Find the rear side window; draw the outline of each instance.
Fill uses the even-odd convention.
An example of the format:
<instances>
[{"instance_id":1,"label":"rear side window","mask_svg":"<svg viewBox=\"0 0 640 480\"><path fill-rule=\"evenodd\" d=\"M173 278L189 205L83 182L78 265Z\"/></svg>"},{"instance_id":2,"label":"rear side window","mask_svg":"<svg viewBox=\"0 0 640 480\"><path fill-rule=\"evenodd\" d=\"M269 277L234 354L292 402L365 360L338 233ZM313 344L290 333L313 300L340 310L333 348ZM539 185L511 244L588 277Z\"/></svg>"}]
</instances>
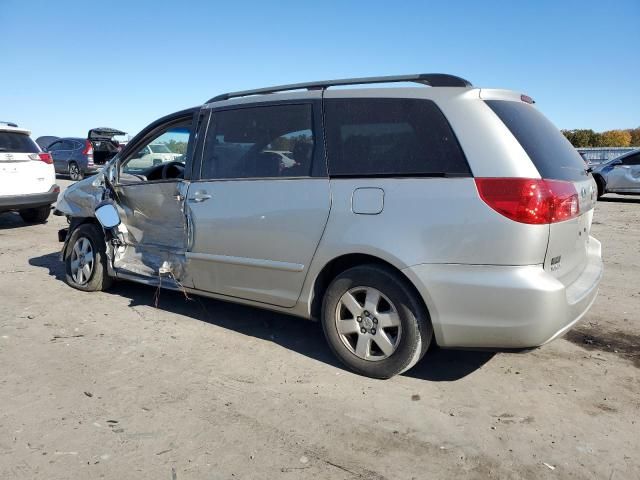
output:
<instances>
[{"instance_id":1,"label":"rear side window","mask_svg":"<svg viewBox=\"0 0 640 480\"><path fill-rule=\"evenodd\" d=\"M487 105L491 108L507 127L518 141L536 167L542 178L569 181L583 180L587 174L585 164L581 157L572 145L552 123L541 113L531 105L519 102L500 100L486 100Z\"/></svg>"},{"instance_id":2,"label":"rear side window","mask_svg":"<svg viewBox=\"0 0 640 480\"><path fill-rule=\"evenodd\" d=\"M429 176L434 175L469 176L470 171L462 150L448 122L441 111L432 101L411 99L386 99L364 98L360 99L325 99L325 113L330 176Z\"/></svg>"},{"instance_id":3,"label":"rear side window","mask_svg":"<svg viewBox=\"0 0 640 480\"><path fill-rule=\"evenodd\" d=\"M640 165L640 153L632 155L626 157L622 160L622 164L625 165L632 165L630 166L636 165Z\"/></svg>"},{"instance_id":4,"label":"rear side window","mask_svg":"<svg viewBox=\"0 0 640 480\"><path fill-rule=\"evenodd\" d=\"M4 131L0 131L0 152L25 153L36 153L40 151L37 145L28 135L20 133Z\"/></svg>"},{"instance_id":5,"label":"rear side window","mask_svg":"<svg viewBox=\"0 0 640 480\"><path fill-rule=\"evenodd\" d=\"M229 179L309 176L314 148L312 109L311 104L296 104L252 107L218 111L213 112L207 135L201 175L201 179Z\"/></svg>"}]
</instances>

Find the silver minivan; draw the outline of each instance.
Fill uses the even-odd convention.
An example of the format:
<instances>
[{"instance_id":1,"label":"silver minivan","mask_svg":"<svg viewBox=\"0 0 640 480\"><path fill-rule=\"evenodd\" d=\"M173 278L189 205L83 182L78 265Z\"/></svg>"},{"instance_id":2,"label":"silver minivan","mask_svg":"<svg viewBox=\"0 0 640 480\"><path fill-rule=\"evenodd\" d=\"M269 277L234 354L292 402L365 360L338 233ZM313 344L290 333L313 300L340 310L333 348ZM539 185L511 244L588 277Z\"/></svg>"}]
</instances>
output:
<instances>
[{"instance_id":1,"label":"silver minivan","mask_svg":"<svg viewBox=\"0 0 640 480\"><path fill-rule=\"evenodd\" d=\"M320 321L329 345L338 358L357 373L385 379L415 366L430 346L502 349L539 346L563 334L586 313L596 296L602 273L600 243L589 235L598 188L575 149L534 106L531 97L506 90L476 88L462 78L442 73L315 82L224 94L196 107L159 119L141 132L95 177L73 185L58 199L58 211L70 218L70 228L60 231L68 284L82 291L104 290L117 278L251 305ZM149 167L134 162L144 148L160 143L177 156ZM333 88L345 85L390 83L413 82L422 85L385 88Z\"/></svg>"}]
</instances>

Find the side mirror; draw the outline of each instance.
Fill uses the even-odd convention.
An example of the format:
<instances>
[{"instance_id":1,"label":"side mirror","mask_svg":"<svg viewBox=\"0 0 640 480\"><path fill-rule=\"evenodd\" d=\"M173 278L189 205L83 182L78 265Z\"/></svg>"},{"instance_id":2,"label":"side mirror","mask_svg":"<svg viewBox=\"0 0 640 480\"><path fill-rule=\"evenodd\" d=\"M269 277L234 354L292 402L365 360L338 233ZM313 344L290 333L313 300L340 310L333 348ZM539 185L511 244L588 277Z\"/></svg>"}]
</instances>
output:
<instances>
[{"instance_id":1,"label":"side mirror","mask_svg":"<svg viewBox=\"0 0 640 480\"><path fill-rule=\"evenodd\" d=\"M118 212L113 203L107 202L99 205L95 210L95 215L98 221L99 221L103 228L108 229L114 228L120 225L121 221Z\"/></svg>"}]
</instances>

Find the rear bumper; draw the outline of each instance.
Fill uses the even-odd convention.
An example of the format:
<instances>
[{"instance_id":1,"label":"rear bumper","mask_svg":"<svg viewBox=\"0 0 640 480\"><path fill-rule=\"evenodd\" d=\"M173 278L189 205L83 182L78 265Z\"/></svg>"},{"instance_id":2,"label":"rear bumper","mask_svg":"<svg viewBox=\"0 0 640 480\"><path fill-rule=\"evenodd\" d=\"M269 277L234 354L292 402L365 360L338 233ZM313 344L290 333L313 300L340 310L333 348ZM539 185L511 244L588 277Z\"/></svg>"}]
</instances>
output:
<instances>
[{"instance_id":1,"label":"rear bumper","mask_svg":"<svg viewBox=\"0 0 640 480\"><path fill-rule=\"evenodd\" d=\"M539 346L552 340L568 331L588 310L595 299L603 272L600 242L590 237L586 267L574 282L566 286L538 265L524 266L497 266L446 264L440 265L428 264L418 265L403 270L420 291L430 312L436 338L439 345L445 347L494 348L525 348Z\"/></svg>"},{"instance_id":2,"label":"rear bumper","mask_svg":"<svg viewBox=\"0 0 640 480\"><path fill-rule=\"evenodd\" d=\"M33 194L20 195L0 196L0 212L15 210L19 210L31 208L35 208L50 205L56 202L60 189L58 185L53 185L48 192Z\"/></svg>"}]
</instances>

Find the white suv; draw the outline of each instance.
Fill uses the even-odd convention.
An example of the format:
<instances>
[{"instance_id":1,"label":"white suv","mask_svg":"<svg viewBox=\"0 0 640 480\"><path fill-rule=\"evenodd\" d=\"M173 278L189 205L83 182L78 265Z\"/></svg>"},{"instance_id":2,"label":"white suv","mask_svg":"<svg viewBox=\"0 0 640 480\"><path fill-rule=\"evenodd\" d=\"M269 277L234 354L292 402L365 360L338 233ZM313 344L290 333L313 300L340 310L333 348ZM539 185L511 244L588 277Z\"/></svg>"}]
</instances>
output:
<instances>
[{"instance_id":1,"label":"white suv","mask_svg":"<svg viewBox=\"0 0 640 480\"><path fill-rule=\"evenodd\" d=\"M0 213L10 211L18 211L24 221L30 223L44 223L49 216L52 204L56 201L59 191L59 186L55 184L55 174L51 156L47 153L43 153L38 146L30 137L30 131L20 128L14 123L0 122Z\"/></svg>"}]
</instances>

